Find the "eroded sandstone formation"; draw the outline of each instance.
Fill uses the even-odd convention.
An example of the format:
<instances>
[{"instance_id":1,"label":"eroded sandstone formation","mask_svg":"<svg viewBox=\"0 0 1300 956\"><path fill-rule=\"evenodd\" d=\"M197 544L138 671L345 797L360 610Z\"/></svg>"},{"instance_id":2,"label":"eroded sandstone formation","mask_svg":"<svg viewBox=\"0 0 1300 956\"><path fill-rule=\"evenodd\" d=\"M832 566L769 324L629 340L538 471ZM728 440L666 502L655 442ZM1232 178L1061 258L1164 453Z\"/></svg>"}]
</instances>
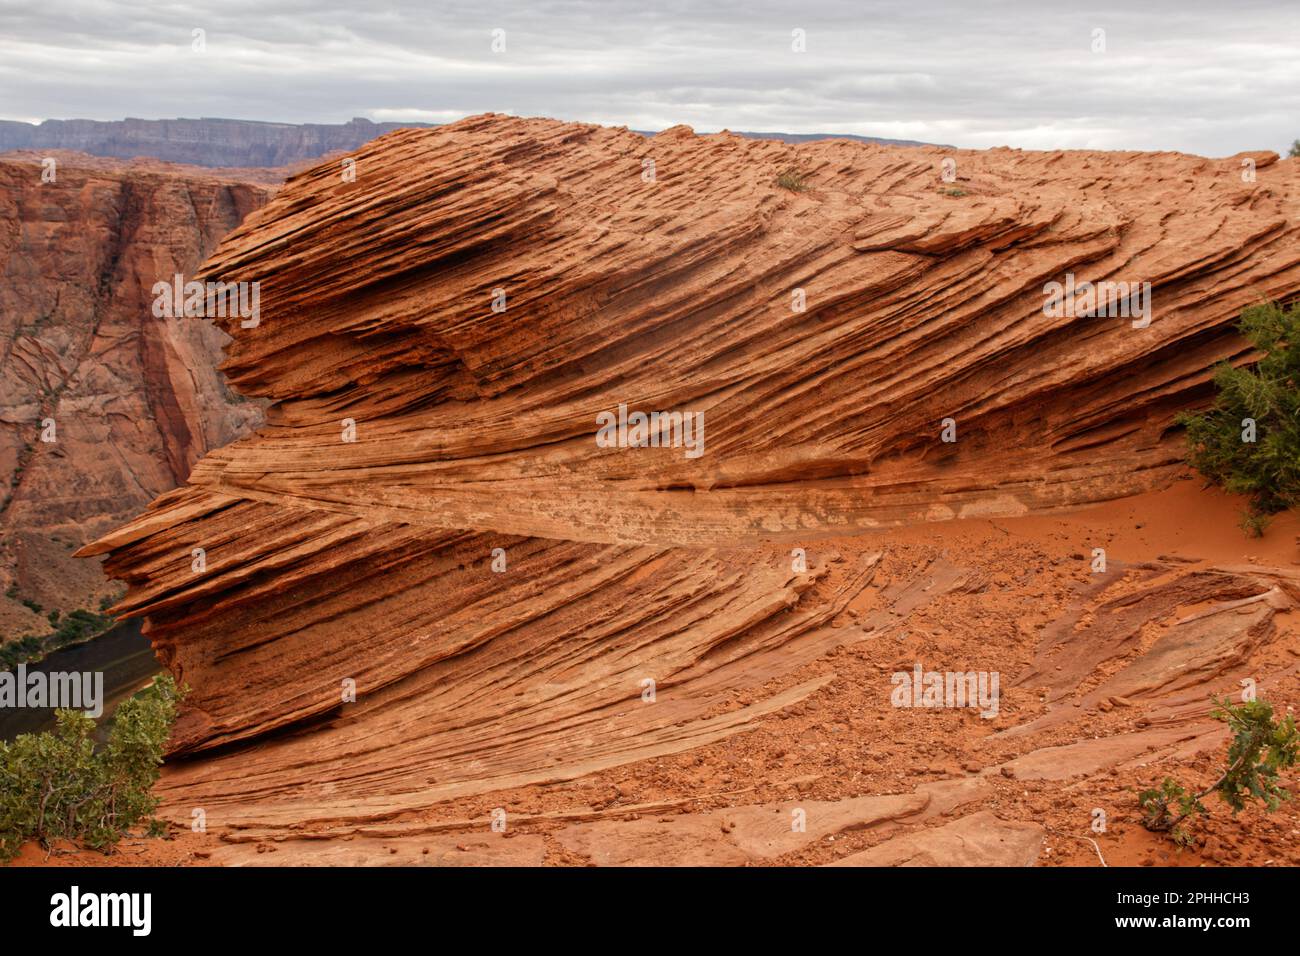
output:
<instances>
[{"instance_id":1,"label":"eroded sandstone formation","mask_svg":"<svg viewBox=\"0 0 1300 956\"><path fill-rule=\"evenodd\" d=\"M97 608L106 581L94 562L72 560L72 549L133 515L153 497L183 482L197 458L241 435L260 417L258 405L230 392L216 367L226 336L209 322L153 317L151 286L178 273L189 275L228 231L269 198L279 177L261 170L229 174L153 163L132 164L56 152L50 178L42 154L13 154L0 158L0 470L0 580L18 596L52 609ZM3 635L43 634L49 625L6 596Z\"/></svg>"},{"instance_id":2,"label":"eroded sandstone formation","mask_svg":"<svg viewBox=\"0 0 1300 956\"><path fill-rule=\"evenodd\" d=\"M224 369L234 390L271 403L258 434L207 454L183 486L86 549L130 586L119 612L144 616L161 659L193 688L172 744L186 760L163 781L175 814L199 804L222 826L257 831L393 819L443 800L587 774L712 743L822 689L832 677L806 669L847 639L837 624L870 589L883 553L827 543L914 522L1049 511L1160 488L1183 470L1173 412L1204 400L1213 363L1250 357L1231 329L1243 305L1300 294L1300 175L1273 154L1224 161L1169 154L902 149L838 142L790 145L673 129L647 140L626 130L483 115L435 130L394 132L358 152L355 183L330 163L297 176L221 244L202 270L207 279L262 283L261 325L220 322L233 339ZM1170 610L1192 601L1247 601L1229 620L1235 650L1194 646L1207 679L1233 674L1299 594L1294 579L1224 568L1182 578L1173 564L1122 581ZM884 583L856 638L887 633L942 598L979 619L991 572L937 555ZM1047 314L1043 286L1065 278L1151 283L1151 322ZM681 447L602 447L595 439L599 415L620 408L704 415L704 453L693 458ZM1159 655L1096 693L1177 701L1186 681L1164 672ZM1065 627L1039 649L1044 662L1115 669L1105 645L1080 650ZM1113 612L1096 593L1071 612L1090 620ZM1194 645L1208 624L1189 622L1176 634Z\"/></svg>"}]
</instances>

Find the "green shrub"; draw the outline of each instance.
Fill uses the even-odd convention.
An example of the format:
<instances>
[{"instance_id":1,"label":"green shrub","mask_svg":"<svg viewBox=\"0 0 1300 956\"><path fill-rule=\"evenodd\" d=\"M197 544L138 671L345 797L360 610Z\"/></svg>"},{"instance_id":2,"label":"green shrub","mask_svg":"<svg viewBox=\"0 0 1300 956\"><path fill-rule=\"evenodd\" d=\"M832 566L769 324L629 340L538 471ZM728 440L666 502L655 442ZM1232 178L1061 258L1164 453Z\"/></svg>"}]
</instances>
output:
<instances>
[{"instance_id":1,"label":"green shrub","mask_svg":"<svg viewBox=\"0 0 1300 956\"><path fill-rule=\"evenodd\" d=\"M1288 311L1275 304L1263 304L1244 310L1239 330L1264 355L1253 368L1235 368L1224 362L1215 371L1214 380L1218 393L1213 407L1204 413L1182 413L1177 420L1186 428L1189 462L1211 481L1229 492L1249 496L1244 527L1248 534L1262 534L1270 515L1300 504L1300 302ZM1254 434L1251 442L1248 424L1253 421Z\"/></svg>"},{"instance_id":2,"label":"green shrub","mask_svg":"<svg viewBox=\"0 0 1300 956\"><path fill-rule=\"evenodd\" d=\"M17 640L0 643L0 669L11 669L21 663L29 663L41 660L50 652L72 644L87 640L113 627L116 622L112 617L82 609L76 609L60 618L58 610L49 612L48 619L56 628L42 638L29 635Z\"/></svg>"},{"instance_id":3,"label":"green shrub","mask_svg":"<svg viewBox=\"0 0 1300 956\"><path fill-rule=\"evenodd\" d=\"M112 627L115 622L113 618L83 609L75 609L64 617L54 633L46 641L51 650L87 639Z\"/></svg>"},{"instance_id":4,"label":"green shrub","mask_svg":"<svg viewBox=\"0 0 1300 956\"><path fill-rule=\"evenodd\" d=\"M1234 705L1224 698L1212 712L1212 716L1227 723L1233 735L1227 754L1227 767L1218 780L1200 793L1193 793L1171 778L1165 778L1160 787L1143 791L1138 798L1146 829L1170 834L1179 845L1187 845L1193 840L1183 823L1209 811L1200 800L1214 792L1232 808L1234 816L1248 805L1252 798L1259 800L1269 812L1276 810L1282 801L1290 799L1290 793L1278 784L1279 771L1294 766L1300 758L1300 737L1292 715L1274 720L1272 706L1261 699Z\"/></svg>"},{"instance_id":5,"label":"green shrub","mask_svg":"<svg viewBox=\"0 0 1300 956\"><path fill-rule=\"evenodd\" d=\"M27 663L38 659L44 655L44 645L41 639L29 634L15 640L0 645L0 669L11 670L21 663Z\"/></svg>"},{"instance_id":6,"label":"green shrub","mask_svg":"<svg viewBox=\"0 0 1300 956\"><path fill-rule=\"evenodd\" d=\"M158 802L150 792L158 777L163 753L184 688L178 690L171 676L164 675L116 709L106 746L97 751L93 739L95 722L78 710L58 710L55 731L21 735L11 743L0 742L0 860L11 859L28 839L38 839L47 847L55 839L67 839L94 849L108 850L135 826L146 820L150 833L158 830L152 816Z\"/></svg>"},{"instance_id":7,"label":"green shrub","mask_svg":"<svg viewBox=\"0 0 1300 956\"><path fill-rule=\"evenodd\" d=\"M1300 158L1300 139L1296 139L1292 144L1289 150L1288 156L1292 158Z\"/></svg>"}]
</instances>

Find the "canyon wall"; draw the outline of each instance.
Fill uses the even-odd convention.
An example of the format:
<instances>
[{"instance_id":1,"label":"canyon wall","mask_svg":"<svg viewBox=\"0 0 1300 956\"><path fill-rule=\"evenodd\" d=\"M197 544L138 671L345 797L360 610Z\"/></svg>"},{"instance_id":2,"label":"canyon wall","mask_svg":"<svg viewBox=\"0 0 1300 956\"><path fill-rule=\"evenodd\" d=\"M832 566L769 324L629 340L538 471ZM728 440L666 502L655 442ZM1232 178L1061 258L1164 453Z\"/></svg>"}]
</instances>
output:
<instances>
[{"instance_id":1,"label":"canyon wall","mask_svg":"<svg viewBox=\"0 0 1300 956\"><path fill-rule=\"evenodd\" d=\"M252 330L228 319L227 379L238 393L270 403L258 433L206 454L184 485L85 549L130 586L118 612L143 616L161 659L193 689L172 739L175 753L205 756L170 773L164 789L244 827L382 818L495 787L559 779L704 744L814 692L826 679L780 683L836 642L828 627L873 577L880 553L843 557L824 542L907 524L1058 510L1160 488L1185 471L1173 413L1206 400L1214 363L1251 357L1232 327L1244 305L1300 295L1300 164L1263 153L1218 161L1177 154L902 149L842 142L793 145L672 129L646 140L628 130L487 115L433 130L399 130L359 150L356 182L342 182L331 163L298 175L223 241L202 270L211 279L262 281L262 323ZM668 441L641 447L597 442L597 422L621 408L703 416L702 455ZM1045 308L1045 284L1074 280L1149 283L1149 318L1108 314L1110 301L1065 316ZM929 582L897 583L900 608L987 588L988 576L932 562ZM661 703L635 707L650 677Z\"/></svg>"},{"instance_id":2,"label":"canyon wall","mask_svg":"<svg viewBox=\"0 0 1300 956\"><path fill-rule=\"evenodd\" d=\"M36 603L44 610L97 609L109 586L95 562L73 560L72 550L138 511L149 500L184 481L193 463L208 451L245 434L260 417L260 405L230 392L217 368L226 336L210 322L152 317L152 285L180 273L189 276L225 234L271 197L281 174L255 170L227 173L148 162L130 163L56 152L51 182L41 153L0 156L0 466L0 581L5 591L0 631L5 637L45 634L50 625L20 601Z\"/></svg>"}]
</instances>

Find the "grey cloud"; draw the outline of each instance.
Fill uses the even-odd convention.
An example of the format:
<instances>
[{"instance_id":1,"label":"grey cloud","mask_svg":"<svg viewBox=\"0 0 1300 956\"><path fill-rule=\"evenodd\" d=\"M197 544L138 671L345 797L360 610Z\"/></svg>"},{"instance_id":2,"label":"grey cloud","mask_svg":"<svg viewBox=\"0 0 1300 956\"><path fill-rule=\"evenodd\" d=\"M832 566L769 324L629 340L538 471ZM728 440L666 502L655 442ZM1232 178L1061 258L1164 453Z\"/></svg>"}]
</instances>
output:
<instances>
[{"instance_id":1,"label":"grey cloud","mask_svg":"<svg viewBox=\"0 0 1300 956\"><path fill-rule=\"evenodd\" d=\"M1031 0L978 5L954 2L657 3L605 2L358 4L269 0L151 5L97 0L29 4L3 0L0 11L0 115L12 119L213 116L332 123L355 116L439 121L490 110L653 128L685 122L703 131L730 128L899 136L974 147L1175 149L1217 156L1255 148L1281 149L1300 134L1300 19L1294 0L1219 2L1052 4ZM506 29L507 53L489 50L493 28ZM790 51L792 29L807 31L807 53ZM206 30L206 52L190 51L190 30ZM1091 52L1092 30L1105 29L1106 53Z\"/></svg>"}]
</instances>

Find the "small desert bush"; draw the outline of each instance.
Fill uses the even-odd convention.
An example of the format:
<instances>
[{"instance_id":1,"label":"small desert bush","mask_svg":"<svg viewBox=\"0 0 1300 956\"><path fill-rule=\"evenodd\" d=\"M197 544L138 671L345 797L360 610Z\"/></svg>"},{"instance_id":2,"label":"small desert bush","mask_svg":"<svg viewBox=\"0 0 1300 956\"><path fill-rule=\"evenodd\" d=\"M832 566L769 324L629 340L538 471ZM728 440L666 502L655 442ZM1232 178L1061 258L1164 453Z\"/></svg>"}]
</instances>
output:
<instances>
[{"instance_id":1,"label":"small desert bush","mask_svg":"<svg viewBox=\"0 0 1300 956\"><path fill-rule=\"evenodd\" d=\"M57 624L55 632L47 638L47 644L52 650L82 641L111 629L116 622L112 617L81 609L74 609ZM56 619L51 617L51 623L55 623Z\"/></svg>"},{"instance_id":2,"label":"small desert bush","mask_svg":"<svg viewBox=\"0 0 1300 956\"><path fill-rule=\"evenodd\" d=\"M183 690L178 690L172 678L165 674L117 708L105 747L96 749L93 737L96 722L78 710L57 710L55 731L21 735L11 742L0 742L0 862L12 858L27 840L36 839L48 847L52 840L67 839L90 848L106 850L118 842L131 828L146 820L149 831L157 831L158 823L151 818L158 802L151 794Z\"/></svg>"},{"instance_id":3,"label":"small desert bush","mask_svg":"<svg viewBox=\"0 0 1300 956\"><path fill-rule=\"evenodd\" d=\"M795 192L802 192L808 189L805 174L796 168L793 167L781 172L777 179L777 185L782 188Z\"/></svg>"},{"instance_id":4,"label":"small desert bush","mask_svg":"<svg viewBox=\"0 0 1300 956\"><path fill-rule=\"evenodd\" d=\"M20 664L37 660L44 656L45 649L43 641L35 636L28 634L16 639L0 644L0 670L12 670Z\"/></svg>"},{"instance_id":5,"label":"small desert bush","mask_svg":"<svg viewBox=\"0 0 1300 956\"><path fill-rule=\"evenodd\" d=\"M1189 462L1212 482L1230 492L1249 496L1243 527L1248 533L1261 534L1271 515L1300 504L1300 303L1287 310L1276 304L1262 304L1243 311L1239 330L1263 355L1254 367L1236 368L1225 362L1216 369L1213 381L1219 391L1212 409L1201 413L1183 413L1178 420L1186 429Z\"/></svg>"},{"instance_id":6,"label":"small desert bush","mask_svg":"<svg viewBox=\"0 0 1300 956\"><path fill-rule=\"evenodd\" d=\"M1278 784L1280 771L1293 767L1300 756L1300 739L1293 716L1274 719L1272 706L1263 700L1254 700L1234 705L1226 699L1218 702L1211 715L1227 723L1233 736L1226 756L1227 766L1216 782L1201 792L1192 792L1172 778L1165 778L1160 787L1143 791L1138 798L1144 825L1149 830L1168 833L1181 847L1194 841L1186 825L1197 816L1210 812L1201 800L1214 792L1231 808L1234 816L1254 800L1259 800L1270 813L1292 795Z\"/></svg>"}]
</instances>

